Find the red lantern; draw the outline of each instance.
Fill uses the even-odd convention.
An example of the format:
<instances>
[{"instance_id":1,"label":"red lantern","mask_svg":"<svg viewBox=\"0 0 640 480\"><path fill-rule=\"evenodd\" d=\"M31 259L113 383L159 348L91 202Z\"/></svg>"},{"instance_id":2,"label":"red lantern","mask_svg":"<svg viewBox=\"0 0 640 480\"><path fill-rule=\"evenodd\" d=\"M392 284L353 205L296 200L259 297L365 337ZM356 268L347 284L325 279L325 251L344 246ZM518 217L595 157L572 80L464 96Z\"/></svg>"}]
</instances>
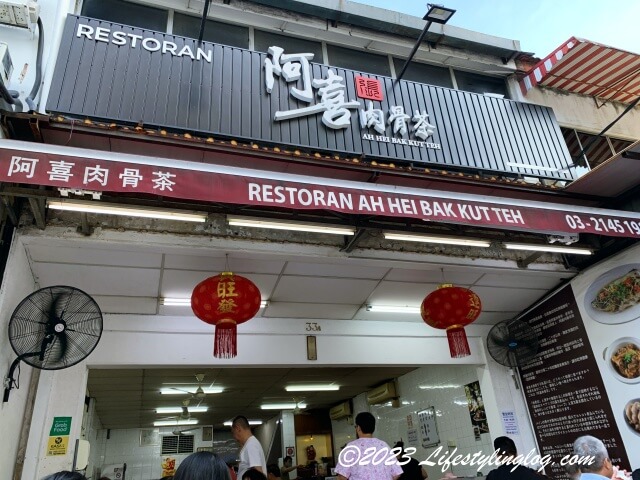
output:
<instances>
[{"instance_id":1,"label":"red lantern","mask_svg":"<svg viewBox=\"0 0 640 480\"><path fill-rule=\"evenodd\" d=\"M237 331L236 326L253 318L260 308L261 298L260 291L253 282L246 278L229 272L222 272L221 274L208 278L201 282L194 288L191 298L191 306L195 315L204 322L215 325L214 356L218 358L231 358L237 356Z\"/></svg>"},{"instance_id":2,"label":"red lantern","mask_svg":"<svg viewBox=\"0 0 640 480\"><path fill-rule=\"evenodd\" d=\"M470 355L471 354L464 327L477 319L481 312L481 301L477 294L468 289L447 284L443 284L425 298L421 305L421 315L425 323L435 328L446 329L452 359Z\"/></svg>"}]
</instances>

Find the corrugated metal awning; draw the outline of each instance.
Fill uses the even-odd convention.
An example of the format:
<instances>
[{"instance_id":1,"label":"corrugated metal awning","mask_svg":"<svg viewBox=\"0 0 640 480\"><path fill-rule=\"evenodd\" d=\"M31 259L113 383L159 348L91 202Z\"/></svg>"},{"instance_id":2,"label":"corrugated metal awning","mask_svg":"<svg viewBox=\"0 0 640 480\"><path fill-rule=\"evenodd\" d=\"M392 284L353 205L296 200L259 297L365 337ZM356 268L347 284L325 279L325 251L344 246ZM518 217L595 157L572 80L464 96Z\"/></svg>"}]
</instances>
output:
<instances>
[{"instance_id":1,"label":"corrugated metal awning","mask_svg":"<svg viewBox=\"0 0 640 480\"><path fill-rule=\"evenodd\" d=\"M532 88L539 85L624 103L630 103L640 96L640 55L622 50L595 43L588 40L572 37L535 66L520 82L521 89L524 95Z\"/></svg>"}]
</instances>

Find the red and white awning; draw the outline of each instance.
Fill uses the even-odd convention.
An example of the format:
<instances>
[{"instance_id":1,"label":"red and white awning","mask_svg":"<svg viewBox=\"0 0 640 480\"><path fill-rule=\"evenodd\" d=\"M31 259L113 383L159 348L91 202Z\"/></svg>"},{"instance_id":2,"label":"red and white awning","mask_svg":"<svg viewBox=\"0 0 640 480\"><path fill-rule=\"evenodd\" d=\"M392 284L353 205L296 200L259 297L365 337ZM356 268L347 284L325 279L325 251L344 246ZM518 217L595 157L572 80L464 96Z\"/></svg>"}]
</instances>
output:
<instances>
[{"instance_id":1,"label":"red and white awning","mask_svg":"<svg viewBox=\"0 0 640 480\"><path fill-rule=\"evenodd\" d=\"M519 82L523 95L529 90L538 85L550 87L570 92L577 93L628 104L640 96L640 55L599 44L583 39L572 37L540 62Z\"/></svg>"}]
</instances>

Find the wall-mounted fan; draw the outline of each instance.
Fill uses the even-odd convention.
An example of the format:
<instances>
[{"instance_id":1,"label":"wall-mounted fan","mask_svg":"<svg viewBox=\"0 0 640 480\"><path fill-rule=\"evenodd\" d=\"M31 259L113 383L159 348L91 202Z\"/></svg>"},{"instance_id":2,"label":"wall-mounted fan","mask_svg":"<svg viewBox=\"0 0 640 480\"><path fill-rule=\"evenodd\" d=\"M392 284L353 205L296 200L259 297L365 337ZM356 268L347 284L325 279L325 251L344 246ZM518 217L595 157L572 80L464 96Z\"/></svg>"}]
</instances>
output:
<instances>
[{"instance_id":1,"label":"wall-mounted fan","mask_svg":"<svg viewBox=\"0 0 640 480\"><path fill-rule=\"evenodd\" d=\"M7 402L11 390L19 386L13 376L21 360L35 368L47 370L55 370L70 367L84 360L96 347L101 337L103 326L103 318L99 307L93 298L79 289L68 286L54 286L40 289L23 299L11 316L8 327L8 334L11 347L18 356L11 365L5 384L3 402Z\"/></svg>"},{"instance_id":2,"label":"wall-mounted fan","mask_svg":"<svg viewBox=\"0 0 640 480\"><path fill-rule=\"evenodd\" d=\"M518 320L511 320L498 323L492 327L487 337L487 348L492 358L497 362L502 365L514 368L525 364L535 358L539 348L539 342L538 337L534 329L526 323Z\"/></svg>"}]
</instances>

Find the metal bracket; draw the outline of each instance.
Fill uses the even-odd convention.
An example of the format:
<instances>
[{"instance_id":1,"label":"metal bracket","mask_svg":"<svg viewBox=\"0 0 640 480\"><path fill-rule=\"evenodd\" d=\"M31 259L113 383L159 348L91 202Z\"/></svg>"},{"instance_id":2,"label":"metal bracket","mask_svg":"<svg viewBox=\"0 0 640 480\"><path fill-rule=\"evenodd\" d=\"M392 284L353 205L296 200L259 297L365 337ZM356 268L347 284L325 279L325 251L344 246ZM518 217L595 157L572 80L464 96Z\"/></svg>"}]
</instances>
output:
<instances>
[{"instance_id":1,"label":"metal bracket","mask_svg":"<svg viewBox=\"0 0 640 480\"><path fill-rule=\"evenodd\" d=\"M45 218L46 218L45 209L45 199L39 198L41 199L29 197L28 200L30 206L37 226L39 229L44 230L46 225Z\"/></svg>"},{"instance_id":2,"label":"metal bracket","mask_svg":"<svg viewBox=\"0 0 640 480\"><path fill-rule=\"evenodd\" d=\"M542 252L535 252L530 255L524 258L517 261L517 265L519 268L526 269L530 263L534 262L534 261L542 255Z\"/></svg>"}]
</instances>

